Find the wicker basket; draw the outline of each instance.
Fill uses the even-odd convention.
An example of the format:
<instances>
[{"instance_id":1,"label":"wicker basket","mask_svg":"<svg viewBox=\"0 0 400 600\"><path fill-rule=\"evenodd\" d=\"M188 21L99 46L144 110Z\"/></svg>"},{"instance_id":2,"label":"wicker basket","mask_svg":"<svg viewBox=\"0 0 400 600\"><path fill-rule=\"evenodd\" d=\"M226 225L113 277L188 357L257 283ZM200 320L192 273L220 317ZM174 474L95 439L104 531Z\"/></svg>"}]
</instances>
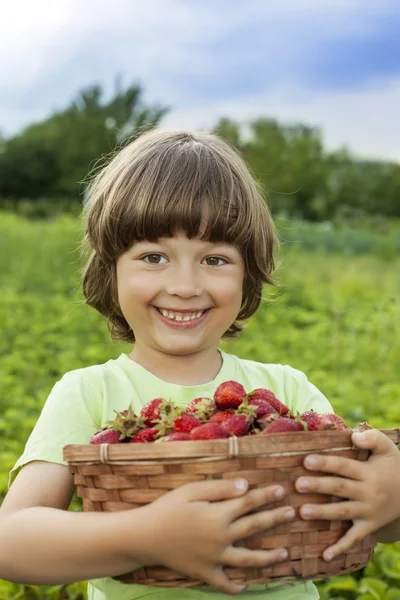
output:
<instances>
[{"instance_id":1,"label":"wicker basket","mask_svg":"<svg viewBox=\"0 0 400 600\"><path fill-rule=\"evenodd\" d=\"M289 551L288 561L263 568L226 568L227 577L238 583L255 584L323 578L359 570L369 562L375 546L375 536L369 536L346 553L327 563L322 558L323 551L338 540L351 527L352 521L301 520L297 510L304 503L326 503L342 500L336 497L319 494L299 494L294 487L294 481L301 475L318 475L302 467L305 455L312 453L325 453L360 460L367 460L369 452L353 447L350 432L323 431L319 432L299 432L208 441L139 444L69 445L64 448L64 457L74 478L78 494L83 500L83 511L120 511L142 506L153 501L168 491L187 483L201 480L244 477L248 480L250 489L280 483L286 490L286 498L268 506L275 507L291 504L297 512L295 520L244 540L240 545L254 549L271 549L285 546ZM165 587L187 587L203 585L201 581L195 581L161 566L155 566L142 569L114 578L122 582ZM396 443L400 443L400 429L382 430Z\"/></svg>"}]
</instances>

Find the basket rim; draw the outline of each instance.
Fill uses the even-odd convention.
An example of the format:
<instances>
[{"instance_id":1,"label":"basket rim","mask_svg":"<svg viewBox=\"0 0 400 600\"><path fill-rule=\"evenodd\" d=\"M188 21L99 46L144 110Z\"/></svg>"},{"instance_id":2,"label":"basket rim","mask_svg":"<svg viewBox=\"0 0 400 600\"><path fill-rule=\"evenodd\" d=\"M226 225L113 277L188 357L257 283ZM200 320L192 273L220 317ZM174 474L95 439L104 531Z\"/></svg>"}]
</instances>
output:
<instances>
[{"instance_id":1,"label":"basket rim","mask_svg":"<svg viewBox=\"0 0 400 600\"><path fill-rule=\"evenodd\" d=\"M99 463L118 461L204 458L208 457L221 458L264 456L268 457L301 454L307 454L317 452L359 449L351 441L352 431L345 431L326 430L322 431L305 431L270 434L266 436L245 436L241 438L232 437L223 439L204 441L186 441L169 443L117 444L70 444L63 447L63 457L69 464L84 463L88 462ZM379 429L396 444L400 444L400 428Z\"/></svg>"}]
</instances>

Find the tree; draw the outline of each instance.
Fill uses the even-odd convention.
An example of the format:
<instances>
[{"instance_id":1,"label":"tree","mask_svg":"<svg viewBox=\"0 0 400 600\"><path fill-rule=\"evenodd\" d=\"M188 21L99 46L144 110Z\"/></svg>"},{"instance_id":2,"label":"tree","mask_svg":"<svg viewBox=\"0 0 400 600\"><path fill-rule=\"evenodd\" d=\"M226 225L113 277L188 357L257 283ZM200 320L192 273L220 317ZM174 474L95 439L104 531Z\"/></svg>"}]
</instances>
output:
<instances>
[{"instance_id":1,"label":"tree","mask_svg":"<svg viewBox=\"0 0 400 600\"><path fill-rule=\"evenodd\" d=\"M34 199L41 196L74 197L78 199L82 184L88 172L98 160L114 151L118 145L123 143L127 136L133 138L140 133L157 125L167 111L166 107L151 107L143 105L141 99L142 89L138 86L130 86L124 90L117 79L113 97L108 101L103 101L103 91L100 85L91 86L81 91L76 99L64 110L53 114L48 119L30 126L17 136L5 141L0 154L0 195L18 198L22 196Z\"/></svg>"}]
</instances>

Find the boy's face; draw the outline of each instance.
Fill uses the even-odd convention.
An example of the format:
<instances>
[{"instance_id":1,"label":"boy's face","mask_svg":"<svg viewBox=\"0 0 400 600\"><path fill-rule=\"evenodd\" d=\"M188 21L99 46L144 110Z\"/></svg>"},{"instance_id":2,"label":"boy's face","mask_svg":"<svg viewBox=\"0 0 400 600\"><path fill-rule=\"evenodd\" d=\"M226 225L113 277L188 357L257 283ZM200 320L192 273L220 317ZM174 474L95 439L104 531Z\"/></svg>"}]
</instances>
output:
<instances>
[{"instance_id":1,"label":"boy's face","mask_svg":"<svg viewBox=\"0 0 400 600\"><path fill-rule=\"evenodd\" d=\"M162 238L155 242L143 241L135 244L117 260L117 281L119 305L125 318L136 335L135 353L156 351L174 355L186 355L209 350L215 351L223 334L235 320L241 307L244 272L244 262L239 250L227 243L212 243L203 241L198 238L189 240L183 232L175 237Z\"/></svg>"}]
</instances>

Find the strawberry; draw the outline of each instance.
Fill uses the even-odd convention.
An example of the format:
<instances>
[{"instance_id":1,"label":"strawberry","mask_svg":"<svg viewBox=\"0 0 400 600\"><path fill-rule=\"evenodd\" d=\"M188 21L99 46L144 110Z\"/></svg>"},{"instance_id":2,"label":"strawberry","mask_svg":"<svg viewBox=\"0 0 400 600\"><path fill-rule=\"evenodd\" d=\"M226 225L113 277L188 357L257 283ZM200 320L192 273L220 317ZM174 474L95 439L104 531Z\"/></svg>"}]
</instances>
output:
<instances>
[{"instance_id":1,"label":"strawberry","mask_svg":"<svg viewBox=\"0 0 400 600\"><path fill-rule=\"evenodd\" d=\"M217 406L220 410L237 409L241 404L243 399L246 395L244 387L240 383L230 380L219 385L216 390L214 394L214 400Z\"/></svg>"},{"instance_id":2,"label":"strawberry","mask_svg":"<svg viewBox=\"0 0 400 600\"><path fill-rule=\"evenodd\" d=\"M330 413L325 414L321 415L321 419L325 423L324 429L332 428L337 430L344 431L352 429L348 427L344 421L343 418L338 415Z\"/></svg>"},{"instance_id":3,"label":"strawberry","mask_svg":"<svg viewBox=\"0 0 400 600\"><path fill-rule=\"evenodd\" d=\"M201 426L201 421L196 416L185 413L180 414L175 420L174 425L174 432L179 433L189 433L196 427Z\"/></svg>"},{"instance_id":4,"label":"strawberry","mask_svg":"<svg viewBox=\"0 0 400 600\"><path fill-rule=\"evenodd\" d=\"M132 405L130 405L129 408L120 412L114 411L117 415L115 419L108 421L109 425L116 431L121 432L121 439L130 438L138 432L144 425L142 419L133 412Z\"/></svg>"},{"instance_id":5,"label":"strawberry","mask_svg":"<svg viewBox=\"0 0 400 600\"><path fill-rule=\"evenodd\" d=\"M148 427L154 425L160 421L164 415L171 413L174 409L173 403L162 398L155 398L141 408L140 416L143 420L144 425Z\"/></svg>"},{"instance_id":6,"label":"strawberry","mask_svg":"<svg viewBox=\"0 0 400 600\"><path fill-rule=\"evenodd\" d=\"M268 424L262 433L264 434L302 431L304 430L304 423L299 419L290 419L286 417L281 417Z\"/></svg>"},{"instance_id":7,"label":"strawberry","mask_svg":"<svg viewBox=\"0 0 400 600\"><path fill-rule=\"evenodd\" d=\"M209 419L208 422L213 422L223 424L224 421L229 418L233 415L233 413L229 411L218 411L212 415Z\"/></svg>"},{"instance_id":8,"label":"strawberry","mask_svg":"<svg viewBox=\"0 0 400 600\"><path fill-rule=\"evenodd\" d=\"M164 441L188 441L192 439L190 434L189 433L181 432L173 432L166 437Z\"/></svg>"},{"instance_id":9,"label":"strawberry","mask_svg":"<svg viewBox=\"0 0 400 600\"><path fill-rule=\"evenodd\" d=\"M191 401L185 410L186 413L198 417L201 421L205 421L216 411L216 406L214 400L210 398L204 397L199 397Z\"/></svg>"},{"instance_id":10,"label":"strawberry","mask_svg":"<svg viewBox=\"0 0 400 600\"><path fill-rule=\"evenodd\" d=\"M212 423L208 422L201 425L192 430L190 435L192 440L210 440L230 437L228 432L223 426L218 423Z\"/></svg>"},{"instance_id":11,"label":"strawberry","mask_svg":"<svg viewBox=\"0 0 400 600\"><path fill-rule=\"evenodd\" d=\"M121 436L121 432L115 430L111 427L104 427L98 431L94 434L90 440L90 444L101 444L106 443L113 444L122 442Z\"/></svg>"},{"instance_id":12,"label":"strawberry","mask_svg":"<svg viewBox=\"0 0 400 600\"><path fill-rule=\"evenodd\" d=\"M223 428L227 430L230 435L233 435L238 437L246 435L248 431L250 424L252 420L251 417L245 414L235 414L237 415L232 415L228 418L222 423Z\"/></svg>"},{"instance_id":13,"label":"strawberry","mask_svg":"<svg viewBox=\"0 0 400 600\"><path fill-rule=\"evenodd\" d=\"M264 388L257 388L248 394L249 400L249 405L253 399L259 399L267 401L280 415L284 415L288 414L289 410L287 406L282 403L275 395L272 391Z\"/></svg>"},{"instance_id":14,"label":"strawberry","mask_svg":"<svg viewBox=\"0 0 400 600\"><path fill-rule=\"evenodd\" d=\"M258 419L272 415L276 415L278 414L274 407L266 401L261 399L256 398L254 399L249 399L249 405L248 403L249 408L254 407L255 418Z\"/></svg>"},{"instance_id":15,"label":"strawberry","mask_svg":"<svg viewBox=\"0 0 400 600\"><path fill-rule=\"evenodd\" d=\"M324 422L320 415L314 411L310 410L303 413L300 417L300 419L306 422L309 431L324 430Z\"/></svg>"},{"instance_id":16,"label":"strawberry","mask_svg":"<svg viewBox=\"0 0 400 600\"><path fill-rule=\"evenodd\" d=\"M153 442L160 434L160 429L157 427L148 427L137 432L134 436L130 441L130 443L140 443Z\"/></svg>"}]
</instances>

